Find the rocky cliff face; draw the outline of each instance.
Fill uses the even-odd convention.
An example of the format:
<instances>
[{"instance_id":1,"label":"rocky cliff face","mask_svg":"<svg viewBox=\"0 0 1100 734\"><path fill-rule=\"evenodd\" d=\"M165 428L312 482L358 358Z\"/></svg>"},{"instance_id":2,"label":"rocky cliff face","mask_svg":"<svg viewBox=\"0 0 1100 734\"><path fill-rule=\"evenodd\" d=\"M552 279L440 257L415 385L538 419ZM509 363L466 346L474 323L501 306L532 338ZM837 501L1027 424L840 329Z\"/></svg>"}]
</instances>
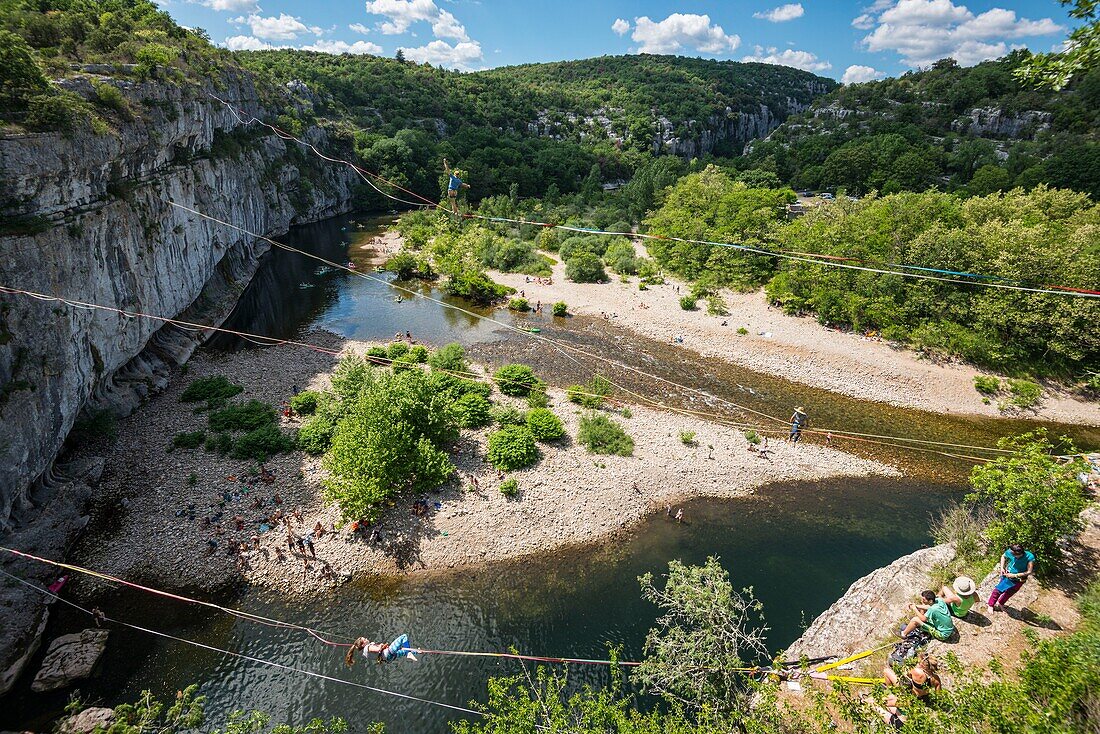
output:
<instances>
[{"instance_id":1,"label":"rocky cliff face","mask_svg":"<svg viewBox=\"0 0 1100 734\"><path fill-rule=\"evenodd\" d=\"M61 84L92 100L92 80L120 88L131 110L107 134L25 134L0 137L0 217L0 285L153 315L218 326L229 313L268 246L248 235L171 206L173 201L258 234L282 233L293 223L322 219L351 209L355 178L347 168L315 164L279 138L246 128L209 91L262 118L261 100L249 76L229 73L205 89L154 81L140 83L85 74ZM167 382L171 365L182 363L210 332L188 331L156 321L0 292L0 490L0 536L6 545L56 558L87 521L83 510L104 462L59 466L54 463L77 418L102 409L124 416ZM26 587L7 584L0 591L0 695L12 685L33 652L48 615L41 596ZM40 564L4 558L5 569L43 585L58 575ZM323 129L311 128L304 135L315 145L333 148ZM282 106L298 104L289 95ZM34 234L10 235L21 228Z\"/></svg>"},{"instance_id":2,"label":"rocky cliff face","mask_svg":"<svg viewBox=\"0 0 1100 734\"><path fill-rule=\"evenodd\" d=\"M267 246L235 230L202 219L169 205L171 200L257 233L283 232L294 222L314 220L348 210L353 182L347 170L332 166L308 170L280 138L241 131L238 118L202 90L157 82L139 83L107 80L124 91L135 119L119 123L111 134L27 134L0 138L0 215L29 218L43 232L0 238L0 284L144 313L216 324L227 314ZM124 415L167 378L166 364L183 361L202 336L149 320L13 296L0 296L0 416L0 466L0 529L11 528L34 504L32 486L47 472L79 414L86 408L107 408ZM249 77L235 74L220 81L217 93L249 111L259 112L260 101ZM64 83L77 92L93 95L89 75ZM315 142L325 143L323 130L307 131Z\"/></svg>"}]
</instances>

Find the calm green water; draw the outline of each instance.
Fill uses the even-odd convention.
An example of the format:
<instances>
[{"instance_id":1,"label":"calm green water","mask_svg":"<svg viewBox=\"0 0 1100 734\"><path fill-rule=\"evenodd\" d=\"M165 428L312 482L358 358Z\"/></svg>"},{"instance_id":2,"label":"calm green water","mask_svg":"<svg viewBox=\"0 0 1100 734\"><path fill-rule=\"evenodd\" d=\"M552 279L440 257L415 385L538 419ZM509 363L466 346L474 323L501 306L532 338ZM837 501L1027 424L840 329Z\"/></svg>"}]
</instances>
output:
<instances>
[{"instance_id":1,"label":"calm green water","mask_svg":"<svg viewBox=\"0 0 1100 734\"><path fill-rule=\"evenodd\" d=\"M685 507L689 523L680 527L659 516L646 521L628 537L601 548L560 552L544 557L431 579L364 581L303 603L249 591L228 600L249 611L328 629L380 638L408 631L414 645L446 649L503 650L513 646L528 653L572 657L603 657L609 644L622 645L624 658L636 658L656 611L639 597L637 575L664 570L670 558L696 563L718 554L737 586L753 586L766 608L772 648L781 649L798 636L803 625L834 602L856 578L926 543L929 514L962 491L969 462L863 443L844 443L844 448L901 465L910 479L869 479L772 485L750 499L693 502ZM518 360L534 364L544 378L557 386L591 378L592 364L573 362L558 351L496 325L422 299L396 300L390 274L374 274L372 252L360 248L387 225L387 218L340 218L294 230L286 240L339 263L351 259L375 281L321 269L309 258L276 250L266 259L229 322L231 328L285 338L320 327L354 339L386 339L405 331L432 345L461 341L476 359L495 364ZM603 367L616 382L670 404L723 413L744 421L748 416L721 404L718 397L783 417L796 403L807 407L816 427L836 426L863 432L991 445L1000 436L1033 427L1034 423L949 417L846 398L702 357L682 347L641 338L604 319L523 317L495 310L494 319L542 329L542 333L706 392L705 396L676 390L622 369ZM214 723L229 710L259 706L280 719L301 722L315 716L343 716L358 730L365 721L385 720L389 732L442 732L454 712L278 671L191 647L116 631L100 676L81 687L86 699L105 706L132 699L145 687L165 696L191 682L202 681ZM487 676L519 672L515 664L462 658L425 658L420 662L344 669L339 653L294 634L115 591L100 604L109 613L209 644L347 679L457 705L484 698ZM0 728L39 728L66 703L67 695L30 694L26 680L0 711ZM1086 447L1100 445L1096 429L1052 425L1053 432L1070 434ZM83 624L61 609L50 633L64 632ZM576 672L576 680L599 680L605 672L589 667ZM447 300L428 284L400 284ZM214 349L250 348L225 339L211 344Z\"/></svg>"},{"instance_id":2,"label":"calm green water","mask_svg":"<svg viewBox=\"0 0 1100 734\"><path fill-rule=\"evenodd\" d=\"M603 548L564 551L551 556L438 578L358 583L300 605L267 594L247 593L233 601L246 610L339 632L384 636L407 631L415 645L439 649L506 650L510 645L529 653L574 657L605 657L608 643L622 646L624 659L637 659L645 634L655 619L655 609L639 597L638 575L663 572L673 557L694 564L718 554L736 586L752 586L765 606L773 650L791 643L807 622L834 602L854 579L927 542L927 515L954 493L950 487L919 481L856 481L778 484L749 499L692 502L685 506L687 524L679 526L660 515L641 524L630 537ZM317 716L342 716L353 722L376 718L385 721L389 732L443 732L453 712L279 671L175 643L120 630L109 649L103 675L83 687L84 697L107 705L132 699L145 687L165 696L194 681L202 681L213 717L236 708L259 707L280 718L299 722ZM263 627L134 594L116 593L103 608L109 613L214 646L434 700L461 705L484 698L487 677L520 672L516 663L423 655L420 661L344 668L340 654L297 633ZM43 712L65 703L65 693L51 697L19 692L0 718L0 726L29 725ZM599 682L607 673L600 668L582 667L573 680ZM74 622L63 610L59 631Z\"/></svg>"}]
</instances>

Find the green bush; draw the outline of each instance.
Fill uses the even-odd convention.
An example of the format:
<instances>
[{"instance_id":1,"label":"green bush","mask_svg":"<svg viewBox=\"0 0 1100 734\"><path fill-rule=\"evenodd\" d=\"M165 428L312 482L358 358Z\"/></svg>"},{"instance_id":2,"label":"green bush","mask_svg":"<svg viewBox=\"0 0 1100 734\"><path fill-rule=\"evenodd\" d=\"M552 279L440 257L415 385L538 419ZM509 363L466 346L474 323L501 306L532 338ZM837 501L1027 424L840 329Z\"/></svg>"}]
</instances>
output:
<instances>
[{"instance_id":1,"label":"green bush","mask_svg":"<svg viewBox=\"0 0 1100 734\"><path fill-rule=\"evenodd\" d=\"M695 445L696 441L696 433L693 431L682 431L679 435L679 439L684 445L691 446Z\"/></svg>"},{"instance_id":2,"label":"green bush","mask_svg":"<svg viewBox=\"0 0 1100 734\"><path fill-rule=\"evenodd\" d=\"M280 431L274 424L268 424L250 431L239 437L234 441L230 456L236 459L249 459L257 461L265 461L275 454L287 452L295 448L295 441L293 437Z\"/></svg>"},{"instance_id":3,"label":"green bush","mask_svg":"<svg viewBox=\"0 0 1100 734\"><path fill-rule=\"evenodd\" d=\"M350 403L357 398L363 386L372 376L371 364L357 355L347 355L341 359L333 372L331 383L333 393L342 403Z\"/></svg>"},{"instance_id":4,"label":"green bush","mask_svg":"<svg viewBox=\"0 0 1100 734\"><path fill-rule=\"evenodd\" d=\"M597 255L587 252L580 252L570 257L566 262L566 276L569 280L579 283L593 283L606 281L607 277L601 260Z\"/></svg>"},{"instance_id":5,"label":"green bush","mask_svg":"<svg viewBox=\"0 0 1100 734\"><path fill-rule=\"evenodd\" d=\"M620 414L623 418L629 419L633 417L632 411L627 407L623 407Z\"/></svg>"},{"instance_id":6,"label":"green bush","mask_svg":"<svg viewBox=\"0 0 1100 734\"><path fill-rule=\"evenodd\" d=\"M490 411L491 404L484 396L476 393L467 393L456 400L452 407L456 422L460 426L466 428L478 428L489 424L493 420Z\"/></svg>"},{"instance_id":7,"label":"green bush","mask_svg":"<svg viewBox=\"0 0 1100 734\"><path fill-rule=\"evenodd\" d=\"M407 356L411 358L413 362L422 364L427 362L429 358L429 352L428 348L422 345L412 345L405 356Z\"/></svg>"},{"instance_id":8,"label":"green bush","mask_svg":"<svg viewBox=\"0 0 1100 734\"><path fill-rule=\"evenodd\" d=\"M388 352L386 348L379 346L372 346L367 351L368 363L377 364L379 362L373 362L369 360L383 360L387 362L389 361Z\"/></svg>"},{"instance_id":9,"label":"green bush","mask_svg":"<svg viewBox=\"0 0 1100 734\"><path fill-rule=\"evenodd\" d=\"M180 402L191 402L206 401L209 407L217 407L224 405L225 401L243 391L243 387L233 383L223 376L198 377L180 394Z\"/></svg>"},{"instance_id":10,"label":"green bush","mask_svg":"<svg viewBox=\"0 0 1100 734\"><path fill-rule=\"evenodd\" d=\"M610 455L629 456L633 454L634 443L622 426L605 415L597 414L581 417L577 440L592 453Z\"/></svg>"},{"instance_id":11,"label":"green bush","mask_svg":"<svg viewBox=\"0 0 1100 734\"><path fill-rule=\"evenodd\" d=\"M95 91L97 100L103 106L116 111L125 119L129 120L132 116L130 108L122 92L115 86L105 82L93 82L93 87Z\"/></svg>"},{"instance_id":12,"label":"green bush","mask_svg":"<svg viewBox=\"0 0 1100 734\"><path fill-rule=\"evenodd\" d=\"M520 312L525 312L531 309L530 308L527 299L518 297L510 299L508 306L509 310Z\"/></svg>"},{"instance_id":13,"label":"green bush","mask_svg":"<svg viewBox=\"0 0 1100 734\"><path fill-rule=\"evenodd\" d=\"M587 385L572 385L567 388L566 395L569 401L591 409L597 409L602 406L607 396L611 394L611 382L599 375L595 375Z\"/></svg>"},{"instance_id":14,"label":"green bush","mask_svg":"<svg viewBox=\"0 0 1100 734\"><path fill-rule=\"evenodd\" d=\"M742 335L747 335L749 332L747 328L743 327L739 327L736 331L737 334Z\"/></svg>"},{"instance_id":15,"label":"green bush","mask_svg":"<svg viewBox=\"0 0 1100 734\"><path fill-rule=\"evenodd\" d=\"M321 396L319 392L307 390L292 396L289 402L292 410L299 415L311 415L316 412L319 400Z\"/></svg>"},{"instance_id":16,"label":"green bush","mask_svg":"<svg viewBox=\"0 0 1100 734\"><path fill-rule=\"evenodd\" d=\"M209 417L209 425L212 431L251 431L267 425L273 425L276 420L276 412L271 406L256 400L251 400L246 403L232 405L213 412Z\"/></svg>"},{"instance_id":17,"label":"green bush","mask_svg":"<svg viewBox=\"0 0 1100 734\"><path fill-rule=\"evenodd\" d=\"M507 497L513 497L517 495L519 490L518 482L513 478L508 478L502 482L499 489L502 494Z\"/></svg>"},{"instance_id":18,"label":"green bush","mask_svg":"<svg viewBox=\"0 0 1100 734\"><path fill-rule=\"evenodd\" d=\"M181 432L174 435L172 443L174 448L189 449L195 449L204 445L206 439L206 435L205 431L199 430L192 432Z\"/></svg>"},{"instance_id":19,"label":"green bush","mask_svg":"<svg viewBox=\"0 0 1100 734\"><path fill-rule=\"evenodd\" d=\"M399 280L410 280L417 274L417 258L410 253L401 251L388 258L384 264L383 269L390 272L395 273Z\"/></svg>"},{"instance_id":20,"label":"green bush","mask_svg":"<svg viewBox=\"0 0 1100 734\"><path fill-rule=\"evenodd\" d=\"M681 297L679 302L680 306L683 310L696 310L697 306L697 299L694 297L689 295Z\"/></svg>"},{"instance_id":21,"label":"green bush","mask_svg":"<svg viewBox=\"0 0 1100 734\"><path fill-rule=\"evenodd\" d=\"M1037 383L1022 379L1011 379L1009 382L1009 390L1011 396L1010 402L1014 405L1021 408L1031 408L1040 402L1042 395L1041 387Z\"/></svg>"},{"instance_id":22,"label":"green bush","mask_svg":"<svg viewBox=\"0 0 1100 734\"><path fill-rule=\"evenodd\" d=\"M511 406L492 406L490 413L493 421L504 427L510 425L521 426L526 424L526 417L525 413Z\"/></svg>"},{"instance_id":23,"label":"green bush","mask_svg":"<svg viewBox=\"0 0 1100 734\"><path fill-rule=\"evenodd\" d=\"M67 91L57 94L40 94L31 97L28 102L27 127L37 130L54 130L68 133L73 131L79 126L89 121L90 115L87 103L76 94Z\"/></svg>"},{"instance_id":24,"label":"green bush","mask_svg":"<svg viewBox=\"0 0 1100 734\"><path fill-rule=\"evenodd\" d=\"M563 437L565 432L561 421L551 410L544 408L533 408L527 412L526 421L527 426L535 438L540 441L550 441Z\"/></svg>"},{"instance_id":25,"label":"green bush","mask_svg":"<svg viewBox=\"0 0 1100 734\"><path fill-rule=\"evenodd\" d=\"M981 394L987 396L992 396L997 394L1001 388L1001 384L999 379L995 377L978 375L974 377L974 385L976 390Z\"/></svg>"},{"instance_id":26,"label":"green bush","mask_svg":"<svg viewBox=\"0 0 1100 734\"><path fill-rule=\"evenodd\" d=\"M458 437L450 396L437 391L433 378L440 377L420 370L390 371L369 371L336 427L323 464L329 473L325 480L326 498L339 504L343 515L348 518L377 517L380 505L398 492L421 492L436 488L453 476L455 469L444 448Z\"/></svg>"},{"instance_id":27,"label":"green bush","mask_svg":"<svg viewBox=\"0 0 1100 734\"><path fill-rule=\"evenodd\" d=\"M622 275L633 275L637 273L638 263L633 243L624 238L617 238L607 249L604 256L605 262L613 271Z\"/></svg>"},{"instance_id":28,"label":"green bush","mask_svg":"<svg viewBox=\"0 0 1100 734\"><path fill-rule=\"evenodd\" d=\"M729 312L728 307L724 299L719 294L712 294L706 298L707 306L707 314L714 316L728 316Z\"/></svg>"},{"instance_id":29,"label":"green bush","mask_svg":"<svg viewBox=\"0 0 1100 734\"><path fill-rule=\"evenodd\" d=\"M494 374L494 381L501 392L506 395L517 397L525 397L539 385L540 381L535 375L531 367L520 364L510 364L500 367Z\"/></svg>"},{"instance_id":30,"label":"green bush","mask_svg":"<svg viewBox=\"0 0 1100 734\"><path fill-rule=\"evenodd\" d=\"M449 343L433 353L428 357L428 363L433 369L441 371L462 372L468 372L469 369L465 359L465 352L462 346L457 343Z\"/></svg>"},{"instance_id":31,"label":"green bush","mask_svg":"<svg viewBox=\"0 0 1100 734\"><path fill-rule=\"evenodd\" d=\"M233 441L229 433L224 431L214 434L209 434L206 439L204 447L205 451L213 453L214 452L224 455L231 450Z\"/></svg>"},{"instance_id":32,"label":"green bush","mask_svg":"<svg viewBox=\"0 0 1100 734\"><path fill-rule=\"evenodd\" d=\"M467 269L451 275L443 288L450 294L463 297L481 305L490 305L515 292L513 288L494 282L485 273L471 269Z\"/></svg>"},{"instance_id":33,"label":"green bush","mask_svg":"<svg viewBox=\"0 0 1100 734\"><path fill-rule=\"evenodd\" d=\"M533 390L527 397L527 405L531 408L547 408L549 404L549 396L545 390Z\"/></svg>"},{"instance_id":34,"label":"green bush","mask_svg":"<svg viewBox=\"0 0 1100 734\"><path fill-rule=\"evenodd\" d=\"M567 305L564 301L555 302L552 306L552 313L554 316L561 317L568 316Z\"/></svg>"},{"instance_id":35,"label":"green bush","mask_svg":"<svg viewBox=\"0 0 1100 734\"><path fill-rule=\"evenodd\" d=\"M757 445L761 443L762 439L760 435L754 430L745 430L744 435L747 441L753 445Z\"/></svg>"},{"instance_id":36,"label":"green bush","mask_svg":"<svg viewBox=\"0 0 1100 734\"><path fill-rule=\"evenodd\" d=\"M539 453L535 439L530 430L524 426L508 425L490 434L488 444L488 459L494 468L507 471L519 469L535 463L538 459Z\"/></svg>"},{"instance_id":37,"label":"green bush","mask_svg":"<svg viewBox=\"0 0 1100 734\"><path fill-rule=\"evenodd\" d=\"M1062 464L1054 455L1061 453L1071 455L1077 453L1072 444L1056 447L1048 440L1044 428L1020 436L1004 438L998 441L997 447L1013 451L1011 455L998 458L972 469L970 481L973 491L966 497L969 502L992 509L994 518L986 530L986 535L998 553L1016 542L1022 544L1037 556L1036 567L1045 572L1057 568L1062 555L1060 540L1081 531L1082 522L1079 516L1089 502L1076 475L1085 470L1085 463L1079 459Z\"/></svg>"},{"instance_id":38,"label":"green bush","mask_svg":"<svg viewBox=\"0 0 1100 734\"><path fill-rule=\"evenodd\" d=\"M336 424L330 415L317 415L302 425L297 434L296 439L298 448L311 455L320 455L328 450Z\"/></svg>"},{"instance_id":39,"label":"green bush","mask_svg":"<svg viewBox=\"0 0 1100 734\"><path fill-rule=\"evenodd\" d=\"M397 342L390 344L387 350L387 358L391 360L395 360L408 354L410 350L409 344L402 342Z\"/></svg>"}]
</instances>

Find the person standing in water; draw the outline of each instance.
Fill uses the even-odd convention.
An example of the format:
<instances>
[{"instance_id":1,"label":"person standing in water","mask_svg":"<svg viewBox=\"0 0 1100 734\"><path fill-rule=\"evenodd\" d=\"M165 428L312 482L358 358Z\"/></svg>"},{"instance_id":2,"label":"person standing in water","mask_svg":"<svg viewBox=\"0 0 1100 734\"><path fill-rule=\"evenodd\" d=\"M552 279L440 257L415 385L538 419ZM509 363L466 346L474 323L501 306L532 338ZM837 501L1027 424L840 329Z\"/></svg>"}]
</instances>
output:
<instances>
[{"instance_id":1,"label":"person standing in water","mask_svg":"<svg viewBox=\"0 0 1100 734\"><path fill-rule=\"evenodd\" d=\"M790 420L791 426L788 442L796 443L799 441L801 431L807 421L807 417L803 407L799 406L795 410Z\"/></svg>"},{"instance_id":2,"label":"person standing in water","mask_svg":"<svg viewBox=\"0 0 1100 734\"><path fill-rule=\"evenodd\" d=\"M452 212L457 215L459 213L457 207L457 197L460 189L465 188L470 188L470 185L466 183L457 175L457 171L451 169L446 158L443 159L444 171L449 176L449 180L447 190L447 194L451 204Z\"/></svg>"}]
</instances>

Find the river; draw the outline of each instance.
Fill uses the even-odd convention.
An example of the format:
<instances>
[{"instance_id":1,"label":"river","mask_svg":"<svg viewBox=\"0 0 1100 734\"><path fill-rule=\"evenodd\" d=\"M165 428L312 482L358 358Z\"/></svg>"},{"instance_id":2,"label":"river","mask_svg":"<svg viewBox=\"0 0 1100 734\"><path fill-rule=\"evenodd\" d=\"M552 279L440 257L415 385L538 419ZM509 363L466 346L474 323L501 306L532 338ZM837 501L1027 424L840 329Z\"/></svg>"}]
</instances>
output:
<instances>
[{"instance_id":1,"label":"river","mask_svg":"<svg viewBox=\"0 0 1100 734\"><path fill-rule=\"evenodd\" d=\"M772 649L785 647L856 578L929 542L929 516L963 491L968 462L886 446L858 443L844 447L904 466L907 479L867 479L771 485L750 498L693 501L684 508L688 523L680 526L658 514L609 544L434 577L359 581L304 604L253 590L226 597L229 602L251 612L347 634L380 637L408 631L414 645L437 649L520 651L539 655L605 657L609 645L621 646L623 659L637 659L657 611L640 597L637 576L649 572L660 575L671 558L695 564L717 554L737 587L751 586L764 604ZM388 274L374 274L372 252L362 249L389 220L344 217L295 229L285 240L340 263L350 258L369 279L321 268L310 258L277 250L267 257L227 324L231 328L285 338L319 327L356 339L385 339L405 330L430 345L461 341L478 360L531 362L546 380L560 385L590 377L590 365L580 365L553 349L503 327L428 300L406 297L398 302ZM780 415L796 403L806 405L817 423L866 432L986 445L1031 423L959 418L887 407L796 385L636 336L605 320L524 317L496 310L493 317L591 350L709 393L712 397L671 390L628 371L615 369L615 381L667 402L744 418L717 398ZM302 723L314 717L343 716L356 732L375 719L386 723L388 732L443 732L454 711L277 670L173 642L116 630L100 675L80 687L84 699L103 706L133 700L143 688L168 697L190 682L201 682L213 724L234 709L260 707L278 720ZM129 592L117 592L103 608L126 619L154 619L158 629L220 648L460 707L485 698L487 676L521 673L515 662L426 655L420 661L344 668L340 650L324 646L298 632L266 627ZM0 727L38 727L63 706L69 694L37 695L22 687L6 700ZM1100 443L1096 430L1053 425L1089 446ZM84 622L61 608L50 633L65 632ZM586 667L572 671L575 682L607 680L604 668ZM427 284L398 284L447 301ZM252 348L220 338L211 349Z\"/></svg>"}]
</instances>

